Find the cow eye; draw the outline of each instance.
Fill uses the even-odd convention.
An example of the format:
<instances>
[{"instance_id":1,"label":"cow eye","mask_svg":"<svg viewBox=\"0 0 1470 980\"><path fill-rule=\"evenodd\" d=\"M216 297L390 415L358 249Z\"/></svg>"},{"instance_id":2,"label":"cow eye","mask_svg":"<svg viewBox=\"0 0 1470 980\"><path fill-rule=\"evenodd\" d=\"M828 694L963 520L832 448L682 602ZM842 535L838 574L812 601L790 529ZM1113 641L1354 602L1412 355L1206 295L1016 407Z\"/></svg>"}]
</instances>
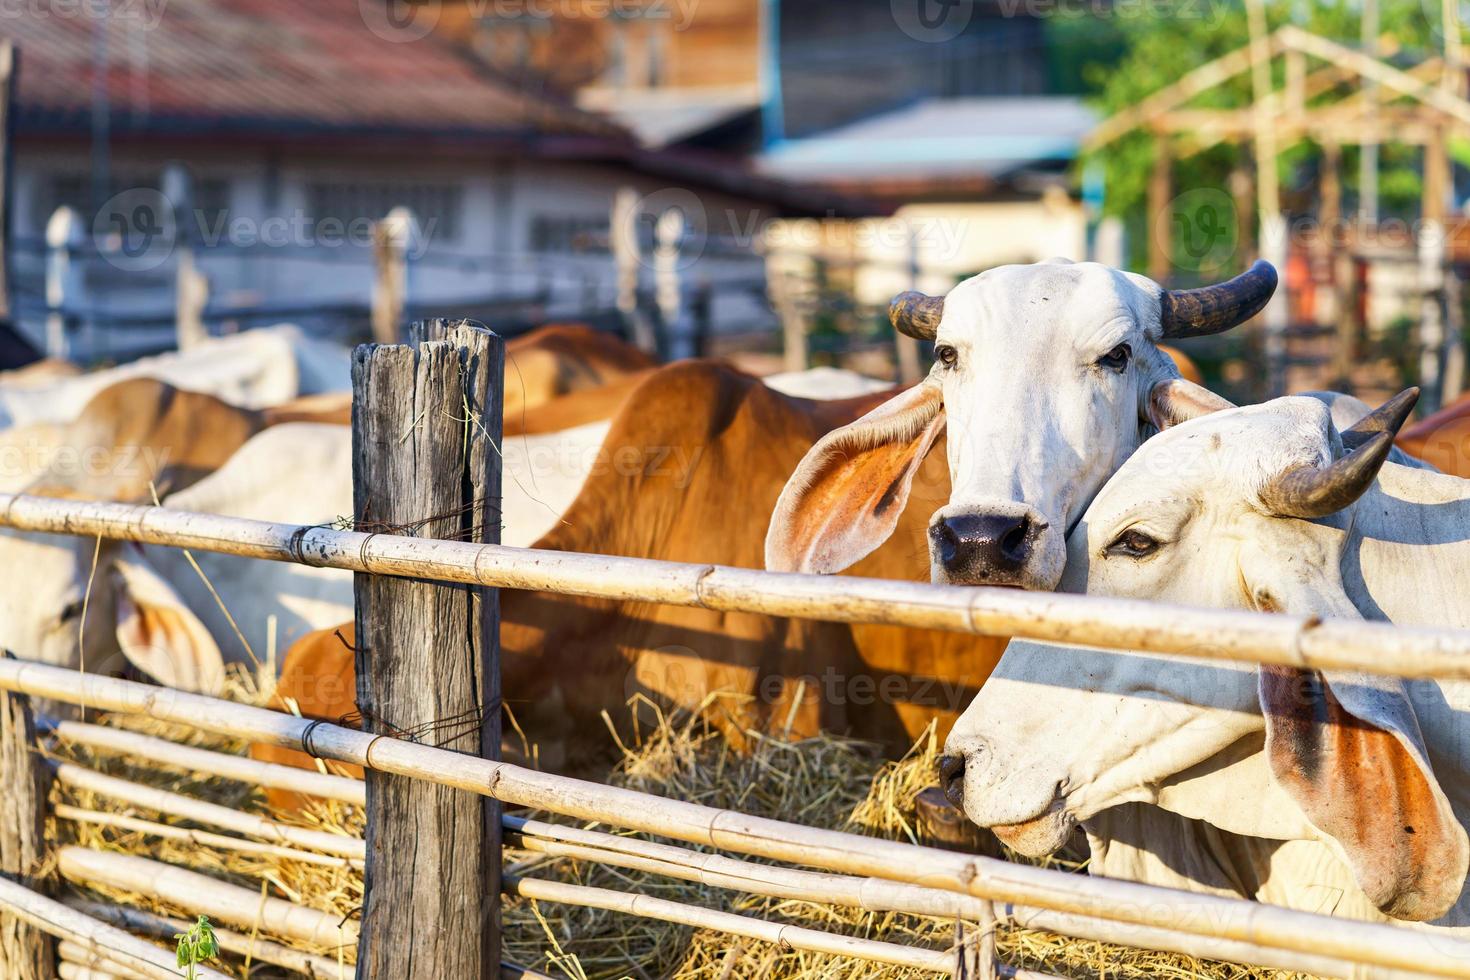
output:
<instances>
[{"instance_id":1,"label":"cow eye","mask_svg":"<svg viewBox=\"0 0 1470 980\"><path fill-rule=\"evenodd\" d=\"M946 344L941 344L935 347L935 355L937 360L946 367L953 367L957 361L958 357L957 350L951 346Z\"/></svg>"},{"instance_id":2,"label":"cow eye","mask_svg":"<svg viewBox=\"0 0 1470 980\"><path fill-rule=\"evenodd\" d=\"M1118 536L1106 550L1111 555L1139 558L1148 556L1157 550L1159 546L1159 542L1148 534L1136 529L1129 529Z\"/></svg>"},{"instance_id":3,"label":"cow eye","mask_svg":"<svg viewBox=\"0 0 1470 980\"><path fill-rule=\"evenodd\" d=\"M68 603L64 606L60 613L59 622L65 623L80 617L83 611L84 606L82 600L79 599Z\"/></svg>"},{"instance_id":4,"label":"cow eye","mask_svg":"<svg viewBox=\"0 0 1470 980\"><path fill-rule=\"evenodd\" d=\"M1098 360L1099 365L1115 372L1120 373L1125 370L1131 358L1131 348L1126 344L1119 344Z\"/></svg>"}]
</instances>

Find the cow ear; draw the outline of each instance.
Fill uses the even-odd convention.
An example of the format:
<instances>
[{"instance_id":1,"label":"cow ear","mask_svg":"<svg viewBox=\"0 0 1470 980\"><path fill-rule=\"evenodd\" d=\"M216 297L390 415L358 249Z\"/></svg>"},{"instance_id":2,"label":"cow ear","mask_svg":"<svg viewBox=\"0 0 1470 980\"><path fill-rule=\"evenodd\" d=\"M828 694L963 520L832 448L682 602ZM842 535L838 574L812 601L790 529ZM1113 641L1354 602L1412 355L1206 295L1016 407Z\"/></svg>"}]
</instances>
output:
<instances>
[{"instance_id":1,"label":"cow ear","mask_svg":"<svg viewBox=\"0 0 1470 980\"><path fill-rule=\"evenodd\" d=\"M111 570L116 588L116 637L123 654L131 664L163 685L206 694L219 694L223 689L224 665L220 650L204 625L168 583L144 560L119 556L112 564Z\"/></svg>"},{"instance_id":2,"label":"cow ear","mask_svg":"<svg viewBox=\"0 0 1470 980\"><path fill-rule=\"evenodd\" d=\"M1145 400L1144 416L1155 428L1161 431L1194 418L1237 407L1227 400L1203 387L1183 379L1172 379L1154 384Z\"/></svg>"},{"instance_id":3,"label":"cow ear","mask_svg":"<svg viewBox=\"0 0 1470 980\"><path fill-rule=\"evenodd\" d=\"M877 549L892 534L905 507L916 471L945 425L941 388L927 381L900 394L853 423L827 434L807 453L787 483L773 513L766 540L766 568L776 571L795 571L827 574L842 571Z\"/></svg>"},{"instance_id":4,"label":"cow ear","mask_svg":"<svg viewBox=\"0 0 1470 980\"><path fill-rule=\"evenodd\" d=\"M1310 823L1336 844L1364 892L1384 914L1402 920L1431 921L1448 913L1458 901L1470 867L1470 844L1431 768L1414 711L1401 680L1360 674L1324 673L1279 666L1262 666L1259 676L1259 692L1266 723L1266 752L1273 777L1295 800Z\"/></svg>"}]
</instances>

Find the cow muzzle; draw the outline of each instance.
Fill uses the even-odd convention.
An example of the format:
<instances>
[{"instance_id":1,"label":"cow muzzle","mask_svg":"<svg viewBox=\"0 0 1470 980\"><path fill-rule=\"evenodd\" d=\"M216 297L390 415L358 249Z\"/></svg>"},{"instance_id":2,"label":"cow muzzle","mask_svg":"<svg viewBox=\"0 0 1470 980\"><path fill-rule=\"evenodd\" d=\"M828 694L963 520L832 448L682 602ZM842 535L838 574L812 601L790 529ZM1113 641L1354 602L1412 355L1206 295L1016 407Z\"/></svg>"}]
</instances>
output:
<instances>
[{"instance_id":1,"label":"cow muzzle","mask_svg":"<svg viewBox=\"0 0 1470 980\"><path fill-rule=\"evenodd\" d=\"M993 508L951 505L938 511L930 521L929 532L932 579L939 584L1004 586L1040 590L1054 589L1065 561L1061 543L1050 531L1050 522L1027 505L1010 504Z\"/></svg>"}]
</instances>

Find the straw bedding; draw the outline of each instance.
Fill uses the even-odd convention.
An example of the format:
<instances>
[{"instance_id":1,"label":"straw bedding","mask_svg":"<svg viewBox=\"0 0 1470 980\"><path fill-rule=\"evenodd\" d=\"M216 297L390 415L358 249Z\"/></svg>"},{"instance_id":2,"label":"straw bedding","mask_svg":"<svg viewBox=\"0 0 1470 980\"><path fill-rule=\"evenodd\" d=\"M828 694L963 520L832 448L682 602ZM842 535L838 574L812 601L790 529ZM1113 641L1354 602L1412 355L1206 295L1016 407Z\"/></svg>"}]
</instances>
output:
<instances>
[{"instance_id":1,"label":"straw bedding","mask_svg":"<svg viewBox=\"0 0 1470 980\"><path fill-rule=\"evenodd\" d=\"M645 719L630 741L609 734L620 756L607 781L635 790L810 825L910 841L918 839L912 798L932 782L939 745L928 732L900 762L884 761L868 744L833 736L797 741L752 734L750 753L736 753L716 730L690 715L671 717L643 704L633 717ZM505 908L505 958L561 978L779 978L858 977L890 980L929 973L820 955L617 913L512 899ZM908 945L947 949L954 940L955 922L889 913L874 913L748 895L606 866L507 849L507 871L648 895L826 931ZM207 848L107 826L56 819L55 840L162 860L341 917L355 916L362 905L362 875L358 870ZM1008 964L1074 977L1206 977L1227 980L1288 975L1062 937L1004 926L998 939L1001 956ZM364 821L359 807L319 800L299 814L269 814L262 791L230 780L131 760L106 752L52 742L47 752L135 781L330 832L360 837ZM215 750L240 753L246 746L134 716L108 716L105 723ZM178 820L65 786L54 788L53 802L179 824ZM159 913L188 916L188 910L160 905L154 898L106 889L84 892L68 884L68 893L121 902ZM283 969L230 956L219 967L241 977L292 976ZM232 679L232 696L258 704L264 693L250 676L239 674ZM350 964L354 951L305 947L276 937L264 937Z\"/></svg>"}]
</instances>

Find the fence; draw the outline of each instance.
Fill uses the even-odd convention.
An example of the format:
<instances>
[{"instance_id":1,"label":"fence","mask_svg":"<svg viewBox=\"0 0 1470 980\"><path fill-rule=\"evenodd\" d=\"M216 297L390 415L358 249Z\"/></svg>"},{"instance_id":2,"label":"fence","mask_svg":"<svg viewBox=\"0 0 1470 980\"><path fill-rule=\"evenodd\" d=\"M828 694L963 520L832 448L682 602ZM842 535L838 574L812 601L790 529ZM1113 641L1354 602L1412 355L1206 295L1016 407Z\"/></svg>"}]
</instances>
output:
<instances>
[{"instance_id":1,"label":"fence","mask_svg":"<svg viewBox=\"0 0 1470 980\"><path fill-rule=\"evenodd\" d=\"M284 525L145 507L0 495L0 527L202 550L357 571L358 696L366 723L362 731L179 691L15 660L0 660L0 690L151 718L364 767L367 784L233 759L92 726L65 723L67 737L121 745L138 756L366 804L367 841L321 835L65 766L57 776L238 837L68 810L66 819L125 820L212 846L311 854L313 860L364 863L368 894L360 927L168 865L67 846L56 857L63 876L161 895L171 903L283 935L357 943L359 976L488 977L498 971L499 900L502 893L664 919L807 949L945 974L990 977L1017 972L995 962L996 923L1010 920L1069 935L1331 976L1357 976L1365 967L1389 976L1470 977L1470 940L1015 864L984 857L806 827L535 771L498 760L497 588L514 588L858 623L880 623L1253 662L1470 679L1470 632L1165 606L1128 601L803 575L501 547L484 501L497 495L501 342L486 331L430 323L414 330L417 347L361 347L354 357L356 511L374 518L366 531ZM956 919L956 942L948 949L919 949L798 928L638 895L526 877L500 878L500 834L543 854L570 856L755 894ZM175 977L171 957L119 927L159 934L158 919L125 907L63 905L15 882L0 881L0 909L62 941L63 960L112 966L116 976ZM13 763L34 735L14 699L0 698L0 775L4 800L25 800L30 771ZM501 802L778 863L773 865L498 813ZM392 735L443 718L470 718L463 752L431 747ZM259 957L317 977L342 966L267 943ZM37 821L0 819L0 861L6 855ZM472 925L439 929L429 949L415 948L414 921ZM254 939L226 932L221 942L234 949Z\"/></svg>"}]
</instances>

